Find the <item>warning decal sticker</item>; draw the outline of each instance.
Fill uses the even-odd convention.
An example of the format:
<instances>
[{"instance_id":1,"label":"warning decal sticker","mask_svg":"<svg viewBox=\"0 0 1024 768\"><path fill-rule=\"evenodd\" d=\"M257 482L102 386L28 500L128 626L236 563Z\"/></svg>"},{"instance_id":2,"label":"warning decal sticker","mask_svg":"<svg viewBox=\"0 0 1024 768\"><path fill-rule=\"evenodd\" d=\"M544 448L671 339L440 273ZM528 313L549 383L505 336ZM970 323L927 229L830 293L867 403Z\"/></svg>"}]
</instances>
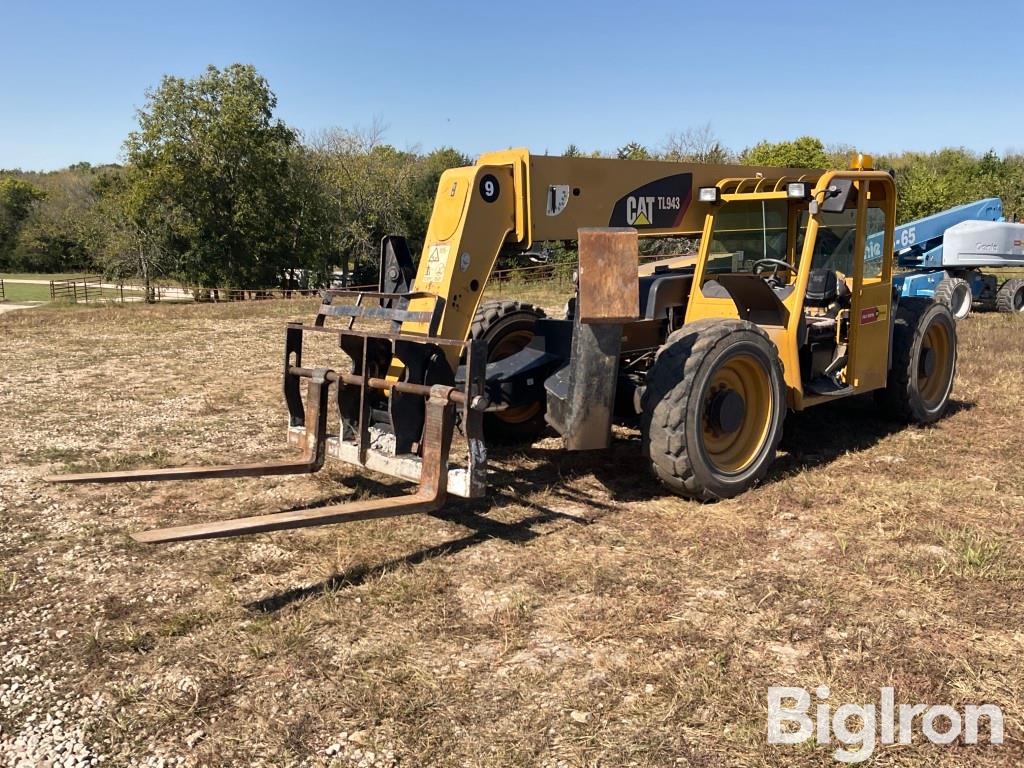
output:
<instances>
[{"instance_id":1,"label":"warning decal sticker","mask_svg":"<svg viewBox=\"0 0 1024 768\"><path fill-rule=\"evenodd\" d=\"M424 273L424 281L428 284L438 284L444 282L450 247L449 245L431 245L428 253L427 262Z\"/></svg>"}]
</instances>

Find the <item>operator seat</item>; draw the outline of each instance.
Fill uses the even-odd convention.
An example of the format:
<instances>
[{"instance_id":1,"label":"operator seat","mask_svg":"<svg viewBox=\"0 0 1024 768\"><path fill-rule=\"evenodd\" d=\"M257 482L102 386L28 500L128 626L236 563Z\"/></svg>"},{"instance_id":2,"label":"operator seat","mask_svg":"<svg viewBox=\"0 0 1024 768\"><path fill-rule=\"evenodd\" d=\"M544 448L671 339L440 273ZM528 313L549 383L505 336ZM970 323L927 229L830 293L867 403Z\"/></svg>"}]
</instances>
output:
<instances>
[{"instance_id":1,"label":"operator seat","mask_svg":"<svg viewBox=\"0 0 1024 768\"><path fill-rule=\"evenodd\" d=\"M804 300L804 319L807 329L807 341L811 342L835 338L837 317L841 309L849 306L852 294L843 277L837 272L828 268L815 268L810 270ZM806 308L825 310L817 313L807 313Z\"/></svg>"}]
</instances>

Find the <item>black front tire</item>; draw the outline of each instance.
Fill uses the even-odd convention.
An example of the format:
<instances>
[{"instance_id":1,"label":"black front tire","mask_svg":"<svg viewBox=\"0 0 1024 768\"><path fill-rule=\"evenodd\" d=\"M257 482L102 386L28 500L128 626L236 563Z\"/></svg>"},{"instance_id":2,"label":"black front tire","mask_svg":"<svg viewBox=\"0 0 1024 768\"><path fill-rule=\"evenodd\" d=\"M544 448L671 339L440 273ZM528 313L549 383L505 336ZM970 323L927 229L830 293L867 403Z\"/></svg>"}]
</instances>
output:
<instances>
[{"instance_id":1,"label":"black front tire","mask_svg":"<svg viewBox=\"0 0 1024 768\"><path fill-rule=\"evenodd\" d=\"M957 351L956 322L948 306L922 298L905 298L900 301L896 309L892 341L892 365L885 388L876 392L876 399L887 415L901 421L928 425L938 420L946 411L952 390L956 371Z\"/></svg>"},{"instance_id":2,"label":"black front tire","mask_svg":"<svg viewBox=\"0 0 1024 768\"><path fill-rule=\"evenodd\" d=\"M743 320L709 319L687 324L670 335L649 371L642 401L642 432L644 448L656 477L673 492L703 501L727 498L740 494L764 478L775 457L785 417L787 390L778 351L765 332L754 324ZM743 405L733 412L730 427L717 422L722 416L713 414L719 394L732 398L731 391L740 394Z\"/></svg>"}]
</instances>

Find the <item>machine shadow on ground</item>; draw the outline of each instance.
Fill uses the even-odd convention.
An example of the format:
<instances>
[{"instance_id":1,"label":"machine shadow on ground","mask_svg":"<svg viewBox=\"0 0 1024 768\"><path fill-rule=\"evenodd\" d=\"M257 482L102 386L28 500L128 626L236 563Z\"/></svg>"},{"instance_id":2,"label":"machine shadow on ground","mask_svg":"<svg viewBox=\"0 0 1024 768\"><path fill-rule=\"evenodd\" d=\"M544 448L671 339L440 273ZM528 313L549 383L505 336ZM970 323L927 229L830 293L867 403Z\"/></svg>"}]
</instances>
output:
<instances>
[{"instance_id":1,"label":"machine shadow on ground","mask_svg":"<svg viewBox=\"0 0 1024 768\"><path fill-rule=\"evenodd\" d=\"M651 475L636 432L620 430L607 451L567 453L558 446L498 447L492 450L489 497L473 501L451 497L445 508L431 516L471 529L467 535L376 564L360 564L313 584L269 595L245 605L250 611L271 614L300 601L363 584L403 565L412 566L458 553L495 538L512 544L526 544L543 535L537 528L559 519L578 525L588 525L626 503L659 499L668 493ZM913 427L883 418L870 396L847 399L799 413L788 413L779 455L763 485L777 483L802 470L825 466L847 453L865 451L891 435ZM395 482L381 482L365 475L350 475L341 481L359 497L395 495ZM512 522L502 522L486 516L491 510L512 505L525 508L526 515ZM951 399L946 418L975 407L973 402ZM593 478L608 494L607 502L595 497L584 481ZM313 506L324 506L352 499L348 493L319 499ZM554 507L586 508L590 514L572 514ZM522 470L524 462L531 466L529 473Z\"/></svg>"},{"instance_id":2,"label":"machine shadow on ground","mask_svg":"<svg viewBox=\"0 0 1024 768\"><path fill-rule=\"evenodd\" d=\"M619 430L607 451L568 453L561 448L532 446L521 450L518 454L495 451L495 469L491 482L499 488L503 481L526 496L546 488L568 500L599 509L614 509L618 503L643 501L664 496L667 492L651 475L647 460L643 457L639 432ZM762 485L778 482L794 472L825 465L848 453L867 450L889 436L914 427L885 418L870 395L840 400L798 413L788 413L778 456ZM590 495L573 491L573 482L590 475L607 490L611 503L601 503ZM976 407L973 402L953 399L941 421ZM515 472L516 466L524 458L535 464L527 477Z\"/></svg>"},{"instance_id":3,"label":"machine shadow on ground","mask_svg":"<svg viewBox=\"0 0 1024 768\"><path fill-rule=\"evenodd\" d=\"M443 511L431 516L469 528L472 532L464 536L418 550L374 565L360 564L314 584L287 590L256 600L245 605L248 610L261 613L274 613L297 602L316 598L326 593L358 586L403 566L415 566L433 559L453 555L492 539L519 544L528 542L542 535L534 527L561 518L580 525L589 524L588 520L548 510L542 510L511 523L505 523L488 518L468 508L470 505L479 506L479 502L460 502Z\"/></svg>"},{"instance_id":4,"label":"machine shadow on ground","mask_svg":"<svg viewBox=\"0 0 1024 768\"><path fill-rule=\"evenodd\" d=\"M776 482L796 472L828 464L847 453L867 450L888 437L908 429L927 429L931 427L916 427L888 419L880 413L871 395L846 399L798 413L787 414L778 458L768 473L765 483ZM976 407L973 402L951 399L946 412L940 422L948 419L962 411L968 411Z\"/></svg>"}]
</instances>

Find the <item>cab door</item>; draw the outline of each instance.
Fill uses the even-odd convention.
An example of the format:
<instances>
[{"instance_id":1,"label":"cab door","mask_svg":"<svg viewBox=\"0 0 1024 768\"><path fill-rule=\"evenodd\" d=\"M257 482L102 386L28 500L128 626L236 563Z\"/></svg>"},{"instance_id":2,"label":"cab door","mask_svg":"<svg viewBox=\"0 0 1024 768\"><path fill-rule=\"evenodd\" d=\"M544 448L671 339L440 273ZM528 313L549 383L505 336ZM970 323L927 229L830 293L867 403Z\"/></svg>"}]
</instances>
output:
<instances>
[{"instance_id":1,"label":"cab door","mask_svg":"<svg viewBox=\"0 0 1024 768\"><path fill-rule=\"evenodd\" d=\"M890 177L857 178L853 183L857 191L857 221L853 263L854 267L849 335L848 359L845 382L861 392L884 387L887 381L892 303L892 263L895 208L895 190Z\"/></svg>"}]
</instances>

